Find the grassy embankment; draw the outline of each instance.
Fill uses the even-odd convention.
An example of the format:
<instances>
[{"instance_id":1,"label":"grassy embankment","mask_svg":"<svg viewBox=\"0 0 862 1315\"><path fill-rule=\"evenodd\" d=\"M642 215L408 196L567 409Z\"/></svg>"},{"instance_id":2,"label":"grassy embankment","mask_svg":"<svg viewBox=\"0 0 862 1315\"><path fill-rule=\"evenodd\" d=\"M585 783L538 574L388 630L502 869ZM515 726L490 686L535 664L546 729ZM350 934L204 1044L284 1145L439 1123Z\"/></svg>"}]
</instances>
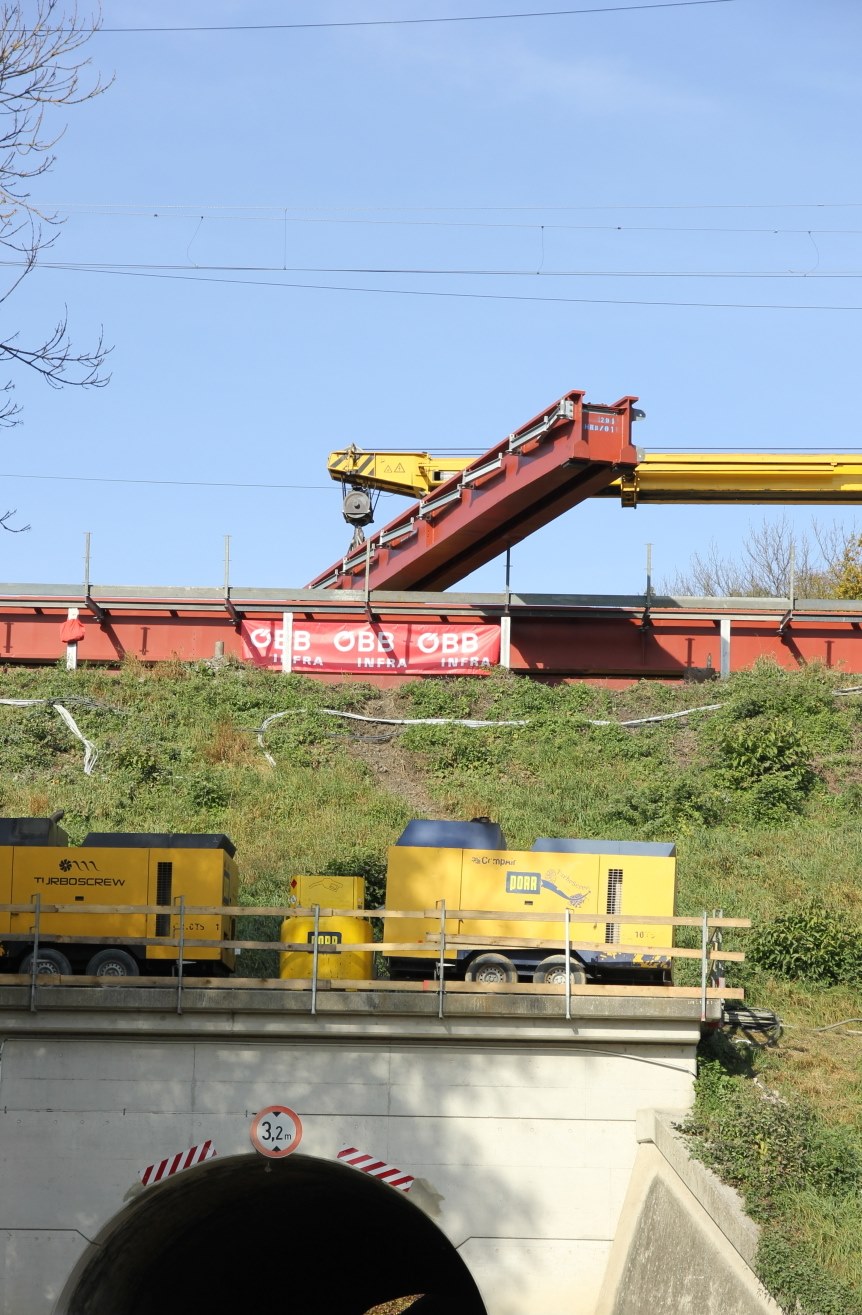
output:
<instances>
[{"instance_id":1,"label":"grassy embankment","mask_svg":"<svg viewBox=\"0 0 862 1315\"><path fill-rule=\"evenodd\" d=\"M68 703L84 733L97 744L101 757L91 778L81 772L81 746L50 708L0 708L0 812L43 815L61 806L73 841L92 830L227 831L237 844L244 903L286 902L290 875L303 871L362 871L379 895L387 848L410 817L428 811L453 818L487 814L501 821L510 845L528 847L538 834L676 840L679 854L679 912L721 909L756 921L748 962L728 979L746 986L750 1003L778 1010L786 1027L777 1046L714 1044L704 1058L696 1118L702 1154L744 1192L752 1214L764 1225L759 1270L786 1310L803 1315L862 1315L862 1041L862 1024L817 1031L860 1015L862 895L858 877L862 836L862 695L835 695L852 681L814 667L791 676L766 666L721 685L670 687L645 683L618 694L581 685L552 688L509 677L416 682L386 701L406 716L529 718L529 726L483 730L422 726L401 731L340 721L320 709L375 710L380 693L358 683L333 687L245 668L167 665L149 671L130 662L119 673L6 670L0 697L95 699L114 710ZM621 720L718 702L721 709L635 728L622 728ZM277 768L267 765L253 733L266 715L291 708L266 734ZM270 936L271 926L246 926L248 935Z\"/></svg>"}]
</instances>

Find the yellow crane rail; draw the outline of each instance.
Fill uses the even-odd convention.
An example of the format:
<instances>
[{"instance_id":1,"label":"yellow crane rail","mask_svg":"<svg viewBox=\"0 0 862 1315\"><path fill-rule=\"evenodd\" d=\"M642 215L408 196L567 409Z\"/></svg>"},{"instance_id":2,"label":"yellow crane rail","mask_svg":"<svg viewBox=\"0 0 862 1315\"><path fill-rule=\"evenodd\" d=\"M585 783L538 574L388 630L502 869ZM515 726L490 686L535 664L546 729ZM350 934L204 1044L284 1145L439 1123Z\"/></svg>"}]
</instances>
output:
<instances>
[{"instance_id":1,"label":"yellow crane rail","mask_svg":"<svg viewBox=\"0 0 862 1315\"><path fill-rule=\"evenodd\" d=\"M704 504L708 503L846 505L862 503L862 455L766 453L643 453L636 469L593 495L604 498L617 497L626 508L644 504ZM419 451L366 451L354 446L330 454L327 467L331 478L358 488L376 489L422 499L477 460L475 456L435 456Z\"/></svg>"}]
</instances>

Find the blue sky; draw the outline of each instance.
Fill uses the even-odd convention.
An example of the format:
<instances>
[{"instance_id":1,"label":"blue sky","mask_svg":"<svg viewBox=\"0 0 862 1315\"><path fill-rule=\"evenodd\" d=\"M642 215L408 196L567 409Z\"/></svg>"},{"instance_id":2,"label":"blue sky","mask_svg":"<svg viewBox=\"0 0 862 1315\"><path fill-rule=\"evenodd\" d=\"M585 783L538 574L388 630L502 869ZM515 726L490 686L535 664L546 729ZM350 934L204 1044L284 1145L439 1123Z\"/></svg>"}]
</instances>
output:
<instances>
[{"instance_id":1,"label":"blue sky","mask_svg":"<svg viewBox=\"0 0 862 1315\"><path fill-rule=\"evenodd\" d=\"M859 444L856 384L862 293L859 60L862 8L853 0L733 0L723 3L515 20L280 30L98 33L87 47L95 69L116 81L102 98L68 111L54 170L35 184L32 197L67 217L54 249L3 307L3 331L31 340L50 329L66 303L74 342L86 348L103 328L113 350L107 389L54 391L18 370L13 376L24 423L1 434L2 501L33 529L1 538L4 581L42 583L80 580L84 531L92 532L92 579L99 584L220 585L224 534L230 534L234 585L299 587L342 555L350 536L325 465L329 450L346 445L482 451L572 387L599 403L636 393L648 417L634 432L642 448L845 449ZM656 580L666 579L714 540L731 552L766 513L746 508L639 508L635 513L603 501L574 510L512 551L512 586L520 591L623 592L641 589L648 541ZM494 0L150 0L106 0L105 28L322 22L466 15L556 7ZM500 590L501 559L456 587ZM405 504L382 497L376 523L383 524ZM818 517L854 526L852 508ZM396 269L479 273L344 273ZM804 530L812 513L792 513Z\"/></svg>"}]
</instances>

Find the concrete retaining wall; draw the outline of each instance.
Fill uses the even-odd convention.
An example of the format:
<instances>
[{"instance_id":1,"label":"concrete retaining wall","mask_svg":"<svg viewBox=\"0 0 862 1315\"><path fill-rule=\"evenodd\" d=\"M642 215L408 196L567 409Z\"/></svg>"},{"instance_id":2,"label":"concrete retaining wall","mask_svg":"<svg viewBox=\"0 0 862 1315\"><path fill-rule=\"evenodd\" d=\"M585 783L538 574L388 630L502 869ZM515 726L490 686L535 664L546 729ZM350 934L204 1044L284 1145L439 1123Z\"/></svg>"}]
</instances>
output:
<instances>
[{"instance_id":1,"label":"concrete retaining wall","mask_svg":"<svg viewBox=\"0 0 862 1315\"><path fill-rule=\"evenodd\" d=\"M779 1308L765 1292L752 1269L758 1241L758 1227L745 1215L739 1195L689 1155L684 1140L675 1132L673 1116L646 1111L639 1114L639 1147L595 1315L639 1315L647 1309L655 1315L781 1315Z\"/></svg>"}]
</instances>

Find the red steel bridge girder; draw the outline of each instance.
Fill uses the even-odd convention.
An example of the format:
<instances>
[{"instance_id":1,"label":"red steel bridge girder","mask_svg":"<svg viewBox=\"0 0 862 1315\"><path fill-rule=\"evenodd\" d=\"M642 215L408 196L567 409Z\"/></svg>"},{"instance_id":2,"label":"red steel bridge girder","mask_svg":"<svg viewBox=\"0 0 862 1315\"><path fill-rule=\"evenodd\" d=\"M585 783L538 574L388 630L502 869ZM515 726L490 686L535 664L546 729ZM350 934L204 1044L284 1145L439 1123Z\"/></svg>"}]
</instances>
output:
<instances>
[{"instance_id":1,"label":"red steel bridge girder","mask_svg":"<svg viewBox=\"0 0 862 1315\"><path fill-rule=\"evenodd\" d=\"M599 492L622 474L635 470L639 459L630 439L635 397L625 397L610 406L585 403L583 391L574 390L514 432L420 502L410 508L310 583L310 588L347 589L362 588L396 590L444 590L575 505Z\"/></svg>"},{"instance_id":2,"label":"red steel bridge girder","mask_svg":"<svg viewBox=\"0 0 862 1315\"><path fill-rule=\"evenodd\" d=\"M648 628L639 612L610 611L596 600L596 607L550 616L538 610L511 616L510 670L543 679L687 679L720 669L719 620L708 600L700 600L701 616L689 607L686 616L654 615ZM78 646L79 661L117 665L127 654L148 662L209 660L217 651L241 660L248 658L234 618L226 610L172 611L165 605L146 600L117 609L102 595L104 622L81 611L85 636ZM816 661L849 673L862 671L862 613L835 602L833 615L794 614L784 627L780 611L765 608L731 620L730 671L740 671L766 655L788 670ZM38 599L0 599L0 661L7 664L56 664L67 651L60 632L68 610L48 595ZM460 609L441 600L438 605L396 610L374 608L377 621L455 619ZM337 611L305 601L296 615L319 620L366 622L369 613L361 606ZM280 625L282 606L244 608L240 601L238 608L258 625ZM415 678L363 670L360 679L384 686ZM500 619L499 608L481 614L466 608L463 621ZM285 597L283 607L297 609L297 600ZM320 679L350 680L351 672ZM328 593L331 604L339 596Z\"/></svg>"}]
</instances>

